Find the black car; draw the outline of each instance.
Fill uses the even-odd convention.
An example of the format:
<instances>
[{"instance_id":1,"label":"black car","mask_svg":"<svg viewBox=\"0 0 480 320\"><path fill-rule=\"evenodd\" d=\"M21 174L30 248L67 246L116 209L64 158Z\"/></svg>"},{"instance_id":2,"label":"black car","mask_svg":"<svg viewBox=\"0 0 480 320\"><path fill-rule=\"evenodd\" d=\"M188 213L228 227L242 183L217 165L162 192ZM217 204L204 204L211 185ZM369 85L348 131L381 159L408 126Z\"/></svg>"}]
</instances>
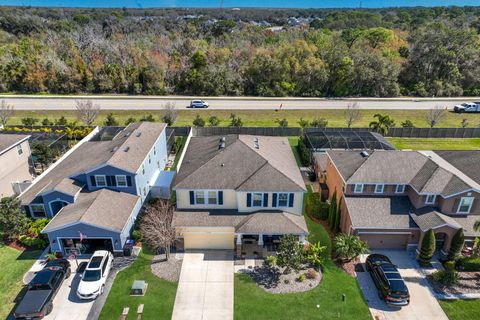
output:
<instances>
[{"instance_id":1,"label":"black car","mask_svg":"<svg viewBox=\"0 0 480 320\"><path fill-rule=\"evenodd\" d=\"M384 300L387 304L395 306L405 306L409 304L410 300L409 291L396 266L392 263L388 257L380 254L372 254L367 257L366 262L367 269L370 273L379 293L379 297Z\"/></svg>"},{"instance_id":2,"label":"black car","mask_svg":"<svg viewBox=\"0 0 480 320\"><path fill-rule=\"evenodd\" d=\"M16 308L14 312L14 317L17 319L40 319L49 314L53 308L53 300L64 280L70 276L71 272L70 263L64 259L59 259L48 262L42 270L38 272L32 280L27 286L27 290L21 301Z\"/></svg>"}]
</instances>

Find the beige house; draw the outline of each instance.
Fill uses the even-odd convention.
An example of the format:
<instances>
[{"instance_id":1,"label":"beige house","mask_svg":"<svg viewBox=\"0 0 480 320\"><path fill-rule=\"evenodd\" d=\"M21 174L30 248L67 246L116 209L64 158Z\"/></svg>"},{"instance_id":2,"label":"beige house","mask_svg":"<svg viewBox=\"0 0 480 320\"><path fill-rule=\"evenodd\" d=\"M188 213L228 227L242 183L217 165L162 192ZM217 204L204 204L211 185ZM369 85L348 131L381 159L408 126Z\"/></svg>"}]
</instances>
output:
<instances>
[{"instance_id":1,"label":"beige house","mask_svg":"<svg viewBox=\"0 0 480 320\"><path fill-rule=\"evenodd\" d=\"M7 197L20 193L21 189L20 184L31 181L32 177L29 163L31 152L28 140L30 136L28 135L14 134L0 134L0 198Z\"/></svg>"},{"instance_id":2,"label":"beige house","mask_svg":"<svg viewBox=\"0 0 480 320\"><path fill-rule=\"evenodd\" d=\"M236 249L239 255L263 255L275 250L281 236L287 234L297 235L300 241L304 241L308 232L305 221L302 215L303 195L306 190L304 183L287 138L243 135L228 135L224 137L214 136L191 137L179 171L175 179L173 188L176 192L177 206L174 216L173 222L186 249Z\"/></svg>"},{"instance_id":3,"label":"beige house","mask_svg":"<svg viewBox=\"0 0 480 320\"><path fill-rule=\"evenodd\" d=\"M343 232L357 234L373 248L405 248L419 245L426 231L433 229L436 235L437 247L445 253L449 250L452 237L461 227L464 231L466 240L471 241L480 234L473 230L473 225L480 217L480 151L390 151L376 150L371 152L332 150L326 152L326 157L321 164L329 191L329 198L336 191L338 200L342 201L341 228Z\"/></svg>"}]
</instances>

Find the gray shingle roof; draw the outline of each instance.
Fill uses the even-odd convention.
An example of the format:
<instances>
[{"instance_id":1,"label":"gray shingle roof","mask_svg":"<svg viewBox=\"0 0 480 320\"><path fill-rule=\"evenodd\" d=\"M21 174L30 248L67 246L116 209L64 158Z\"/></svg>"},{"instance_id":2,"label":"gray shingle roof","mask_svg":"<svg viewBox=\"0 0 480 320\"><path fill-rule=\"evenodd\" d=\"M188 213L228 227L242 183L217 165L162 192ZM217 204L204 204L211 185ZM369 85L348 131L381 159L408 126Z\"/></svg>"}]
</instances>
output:
<instances>
[{"instance_id":1,"label":"gray shingle roof","mask_svg":"<svg viewBox=\"0 0 480 320\"><path fill-rule=\"evenodd\" d=\"M22 141L30 137L29 135L19 134L0 134L0 154L4 153L5 152Z\"/></svg>"},{"instance_id":2,"label":"gray shingle roof","mask_svg":"<svg viewBox=\"0 0 480 320\"><path fill-rule=\"evenodd\" d=\"M304 217L302 216L282 211L261 211L250 213L240 213L235 210L175 210L172 224L176 227L234 227L237 233L243 233L290 234L306 234L308 231Z\"/></svg>"},{"instance_id":3,"label":"gray shingle roof","mask_svg":"<svg viewBox=\"0 0 480 320\"><path fill-rule=\"evenodd\" d=\"M436 151L434 152L447 161L452 165L475 181L480 185L480 150L476 150L472 151Z\"/></svg>"},{"instance_id":4,"label":"gray shingle roof","mask_svg":"<svg viewBox=\"0 0 480 320\"><path fill-rule=\"evenodd\" d=\"M192 137L188 146L182 163L173 186L178 189L229 189L255 191L284 191L305 191L304 183L287 138L258 136L259 149L255 148L253 142L254 136L240 135L226 135L224 149L219 149L220 136L204 136Z\"/></svg>"},{"instance_id":5,"label":"gray shingle roof","mask_svg":"<svg viewBox=\"0 0 480 320\"><path fill-rule=\"evenodd\" d=\"M460 224L459 224L451 217L445 215L438 212L432 208L428 208L423 210L422 209L423 213L419 212L416 214L411 214L411 217L420 228L421 230L426 231L430 229L434 229L443 226L448 225L452 227L457 229L461 228Z\"/></svg>"},{"instance_id":6,"label":"gray shingle roof","mask_svg":"<svg viewBox=\"0 0 480 320\"><path fill-rule=\"evenodd\" d=\"M475 223L475 222L479 220L479 216L477 215L470 214L470 215L463 216L451 217L453 219L463 228L465 236L470 237L480 237L480 231L474 231L473 227Z\"/></svg>"},{"instance_id":7,"label":"gray shingle roof","mask_svg":"<svg viewBox=\"0 0 480 320\"><path fill-rule=\"evenodd\" d=\"M121 232L127 223L130 216L139 198L138 196L127 193L123 193L107 189L101 189L93 192L81 192L77 198L74 204L70 204L62 208L52 220L48 224L43 231L48 232L80 222L92 225L99 227Z\"/></svg>"},{"instance_id":8,"label":"gray shingle roof","mask_svg":"<svg viewBox=\"0 0 480 320\"><path fill-rule=\"evenodd\" d=\"M327 153L343 178L346 182L350 178L361 165L365 162L367 158L363 157L362 156L359 151L350 151L332 150L328 150Z\"/></svg>"}]
</instances>

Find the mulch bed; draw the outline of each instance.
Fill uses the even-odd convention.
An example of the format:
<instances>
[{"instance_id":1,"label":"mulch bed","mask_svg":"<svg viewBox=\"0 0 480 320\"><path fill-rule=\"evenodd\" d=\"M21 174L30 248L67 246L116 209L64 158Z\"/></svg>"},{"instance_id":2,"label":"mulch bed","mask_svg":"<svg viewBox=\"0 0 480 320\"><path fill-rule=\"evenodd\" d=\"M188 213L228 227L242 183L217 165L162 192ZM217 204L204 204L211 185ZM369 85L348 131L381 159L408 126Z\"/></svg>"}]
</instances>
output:
<instances>
[{"instance_id":1,"label":"mulch bed","mask_svg":"<svg viewBox=\"0 0 480 320\"><path fill-rule=\"evenodd\" d=\"M455 295L456 294L480 293L480 272L458 272L459 276L459 283L455 285L449 286L445 286L440 283L434 281L431 275L427 276L427 278L432 285L433 289L438 293L449 294Z\"/></svg>"},{"instance_id":2,"label":"mulch bed","mask_svg":"<svg viewBox=\"0 0 480 320\"><path fill-rule=\"evenodd\" d=\"M265 265L240 271L247 274L257 283L257 285L269 293L279 294L280 293L288 293L303 292L311 290L318 286L322 278L322 272L317 272L317 277L314 279L305 278L303 282L297 280L301 274L305 274L307 270L305 268L299 272L292 271L290 274L284 274L284 268L271 268Z\"/></svg>"},{"instance_id":3,"label":"mulch bed","mask_svg":"<svg viewBox=\"0 0 480 320\"><path fill-rule=\"evenodd\" d=\"M168 281L172 282L176 282L179 280L181 268L183 260L181 259L177 259L178 256L174 253L170 254L170 259L166 260L165 254L160 254L153 257L151 267L152 273L161 278Z\"/></svg>"},{"instance_id":4,"label":"mulch bed","mask_svg":"<svg viewBox=\"0 0 480 320\"><path fill-rule=\"evenodd\" d=\"M15 249L20 251L31 250L35 250L35 248L28 247L22 244L17 240L11 241L13 240L9 240L5 239L2 241L8 246Z\"/></svg>"},{"instance_id":5,"label":"mulch bed","mask_svg":"<svg viewBox=\"0 0 480 320\"><path fill-rule=\"evenodd\" d=\"M353 277L355 277L357 272L363 272L365 271L362 264L361 265L360 261L356 260L357 261L351 261L343 263L339 263L339 262L336 263L339 268L340 268L348 274Z\"/></svg>"}]
</instances>

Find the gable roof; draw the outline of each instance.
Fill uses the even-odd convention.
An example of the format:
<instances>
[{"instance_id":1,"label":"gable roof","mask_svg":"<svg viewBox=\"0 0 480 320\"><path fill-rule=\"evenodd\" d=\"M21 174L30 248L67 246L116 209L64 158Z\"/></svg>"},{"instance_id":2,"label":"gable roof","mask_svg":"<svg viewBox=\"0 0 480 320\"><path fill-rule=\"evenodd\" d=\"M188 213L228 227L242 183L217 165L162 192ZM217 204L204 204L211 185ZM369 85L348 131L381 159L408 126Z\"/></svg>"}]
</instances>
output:
<instances>
[{"instance_id":1,"label":"gable roof","mask_svg":"<svg viewBox=\"0 0 480 320\"><path fill-rule=\"evenodd\" d=\"M229 189L251 191L306 191L304 183L287 138L281 137L274 137L239 135L226 135L225 140L225 148L219 148L221 136L204 136L192 137L188 146L180 169L175 179L174 187L178 189ZM259 149L254 146L254 138L258 140Z\"/></svg>"},{"instance_id":2,"label":"gable roof","mask_svg":"<svg viewBox=\"0 0 480 320\"><path fill-rule=\"evenodd\" d=\"M435 153L448 162L457 169L459 170L476 182L476 183L480 184L480 150L474 150L470 151L435 151Z\"/></svg>"},{"instance_id":3,"label":"gable roof","mask_svg":"<svg viewBox=\"0 0 480 320\"><path fill-rule=\"evenodd\" d=\"M330 150L326 152L330 158L335 165L344 180L347 181L366 160L367 158L362 156L359 151L334 150Z\"/></svg>"},{"instance_id":4,"label":"gable roof","mask_svg":"<svg viewBox=\"0 0 480 320\"><path fill-rule=\"evenodd\" d=\"M422 231L426 231L430 229L435 229L447 225L451 227L456 229L460 229L461 225L455 221L452 217L447 216L438 212L432 208L428 208L426 213L420 214L411 214L412 218Z\"/></svg>"},{"instance_id":5,"label":"gable roof","mask_svg":"<svg viewBox=\"0 0 480 320\"><path fill-rule=\"evenodd\" d=\"M0 155L11 149L13 147L17 145L30 137L29 135L19 134L0 134Z\"/></svg>"},{"instance_id":6,"label":"gable roof","mask_svg":"<svg viewBox=\"0 0 480 320\"><path fill-rule=\"evenodd\" d=\"M76 223L84 223L102 228L106 228L115 231L122 231L133 211L140 197L132 194L119 192L107 189L101 189L91 192L82 192L74 203L63 207L47 225L42 232L49 232L66 227Z\"/></svg>"}]
</instances>

